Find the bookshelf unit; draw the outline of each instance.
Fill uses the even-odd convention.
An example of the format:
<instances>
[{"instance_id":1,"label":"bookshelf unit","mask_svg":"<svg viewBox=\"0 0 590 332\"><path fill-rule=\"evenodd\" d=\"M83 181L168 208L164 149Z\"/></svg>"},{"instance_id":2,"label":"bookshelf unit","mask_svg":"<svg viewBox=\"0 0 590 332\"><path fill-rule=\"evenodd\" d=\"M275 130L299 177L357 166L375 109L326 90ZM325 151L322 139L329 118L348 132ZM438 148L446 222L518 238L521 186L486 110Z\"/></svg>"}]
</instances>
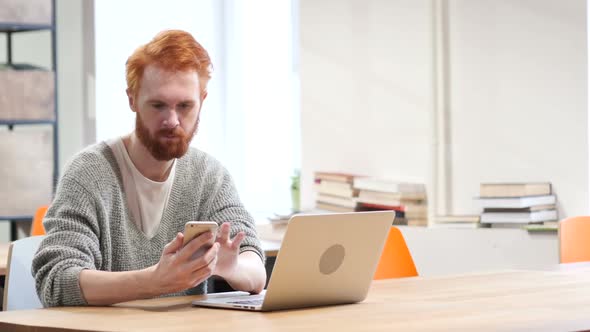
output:
<instances>
[{"instance_id":1,"label":"bookshelf unit","mask_svg":"<svg viewBox=\"0 0 590 332\"><path fill-rule=\"evenodd\" d=\"M36 210L40 205L49 204L58 179L58 130L56 32L56 7L55 0L7 0L2 3L4 13L0 13L0 33L6 36L6 59L5 68L0 68L0 85L9 89L2 92L6 95L0 97L0 164L0 180L3 184L0 188L0 221L10 221L10 240L17 240L17 223L31 221ZM46 69L18 63L18 59L14 59L13 36L32 31L49 31L51 40L50 45L51 68Z\"/></svg>"}]
</instances>

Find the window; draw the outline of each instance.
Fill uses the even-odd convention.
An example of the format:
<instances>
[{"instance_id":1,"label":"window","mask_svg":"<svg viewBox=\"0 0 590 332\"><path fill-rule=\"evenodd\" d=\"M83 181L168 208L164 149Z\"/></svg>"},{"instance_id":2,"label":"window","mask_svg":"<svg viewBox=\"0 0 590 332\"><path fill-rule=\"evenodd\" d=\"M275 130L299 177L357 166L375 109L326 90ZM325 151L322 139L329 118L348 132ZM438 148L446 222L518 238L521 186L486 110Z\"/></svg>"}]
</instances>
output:
<instances>
[{"instance_id":1,"label":"window","mask_svg":"<svg viewBox=\"0 0 590 332\"><path fill-rule=\"evenodd\" d=\"M275 209L285 210L291 208L290 187L290 177L299 163L299 132L298 75L296 65L296 29L293 1L253 0L244 1L234 0L226 2L226 87L227 99L225 122L227 145L225 159L229 168L235 179L243 200L248 207L256 211L267 211Z\"/></svg>"}]
</instances>

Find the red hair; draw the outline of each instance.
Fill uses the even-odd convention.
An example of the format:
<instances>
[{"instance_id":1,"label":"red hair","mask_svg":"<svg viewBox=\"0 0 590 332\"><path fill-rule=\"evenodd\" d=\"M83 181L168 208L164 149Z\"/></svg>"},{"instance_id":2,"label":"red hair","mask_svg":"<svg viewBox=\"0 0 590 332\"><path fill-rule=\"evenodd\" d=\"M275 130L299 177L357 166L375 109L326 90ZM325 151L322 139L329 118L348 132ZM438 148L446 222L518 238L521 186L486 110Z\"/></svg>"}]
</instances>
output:
<instances>
[{"instance_id":1,"label":"red hair","mask_svg":"<svg viewBox=\"0 0 590 332\"><path fill-rule=\"evenodd\" d=\"M205 92L208 81L211 77L212 66L210 58L207 51L196 41L192 35L187 32L180 30L167 30L159 33L148 43L137 48L134 52L128 59L126 63L126 75L127 87L133 96L137 96L140 86L140 82L146 67L152 63L168 71L188 71L193 70L197 72L200 81L201 93Z\"/></svg>"}]
</instances>

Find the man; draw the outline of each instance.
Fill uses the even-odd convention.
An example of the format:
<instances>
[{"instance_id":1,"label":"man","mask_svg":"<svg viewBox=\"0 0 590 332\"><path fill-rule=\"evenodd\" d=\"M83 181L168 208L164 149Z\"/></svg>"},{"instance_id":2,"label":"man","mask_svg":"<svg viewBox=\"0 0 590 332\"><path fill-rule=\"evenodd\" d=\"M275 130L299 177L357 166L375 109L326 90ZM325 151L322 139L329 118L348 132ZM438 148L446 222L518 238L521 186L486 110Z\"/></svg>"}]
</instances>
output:
<instances>
[{"instance_id":1,"label":"man","mask_svg":"<svg viewBox=\"0 0 590 332\"><path fill-rule=\"evenodd\" d=\"M106 305L124 301L173 294L200 294L206 292L206 281L212 274L224 278L234 289L257 293L263 289L266 279L264 258L252 219L240 202L230 176L220 163L205 153L188 146L198 127L201 107L207 95L206 87L210 77L211 63L207 51L187 32L172 30L160 33L152 41L136 50L126 62L127 94L131 110L136 113L136 130L129 135L86 148L69 162L59 183L54 200L44 220L47 234L34 258L32 269L39 297L45 306L84 305ZM209 231L183 246L183 229L186 222L195 220L214 221L221 225L216 240ZM201 257L193 256L203 246L211 247Z\"/></svg>"}]
</instances>

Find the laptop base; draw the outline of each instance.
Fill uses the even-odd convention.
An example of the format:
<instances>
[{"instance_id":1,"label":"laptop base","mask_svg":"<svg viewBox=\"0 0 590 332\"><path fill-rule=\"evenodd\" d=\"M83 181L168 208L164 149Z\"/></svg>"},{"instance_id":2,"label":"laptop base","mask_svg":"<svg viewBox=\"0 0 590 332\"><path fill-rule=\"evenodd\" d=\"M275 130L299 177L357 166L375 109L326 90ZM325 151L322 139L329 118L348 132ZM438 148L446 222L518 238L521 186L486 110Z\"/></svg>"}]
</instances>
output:
<instances>
[{"instance_id":1,"label":"laptop base","mask_svg":"<svg viewBox=\"0 0 590 332\"><path fill-rule=\"evenodd\" d=\"M237 292L217 293L208 295L206 299L202 300L198 300L191 302L194 306L219 308L243 310L254 311L262 311L262 304L266 291L265 289L259 294L251 295L244 292Z\"/></svg>"}]
</instances>

